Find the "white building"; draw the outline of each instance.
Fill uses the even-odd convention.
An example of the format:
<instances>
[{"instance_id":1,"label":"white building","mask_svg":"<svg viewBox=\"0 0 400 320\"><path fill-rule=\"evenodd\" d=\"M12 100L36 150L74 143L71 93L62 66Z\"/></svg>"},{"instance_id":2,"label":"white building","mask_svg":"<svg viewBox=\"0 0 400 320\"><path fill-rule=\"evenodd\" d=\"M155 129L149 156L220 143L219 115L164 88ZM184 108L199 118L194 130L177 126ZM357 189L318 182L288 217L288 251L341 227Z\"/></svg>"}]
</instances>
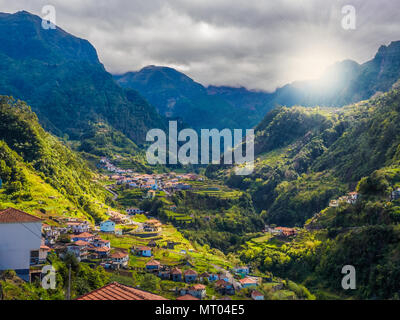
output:
<instances>
[{"instance_id":1,"label":"white building","mask_svg":"<svg viewBox=\"0 0 400 320\"><path fill-rule=\"evenodd\" d=\"M86 221L82 221L84 222L68 222L67 225L70 230L74 233L80 233L89 232L90 230L90 226L88 222Z\"/></svg>"},{"instance_id":2,"label":"white building","mask_svg":"<svg viewBox=\"0 0 400 320\"><path fill-rule=\"evenodd\" d=\"M18 275L25 280L29 282L29 269L31 264L35 264L39 262L39 250L41 246L41 242L42 220L34 216L19 210L13 208L10 208L0 211L0 270L6 270L10 269L15 270Z\"/></svg>"},{"instance_id":3,"label":"white building","mask_svg":"<svg viewBox=\"0 0 400 320\"><path fill-rule=\"evenodd\" d=\"M140 214L143 213L143 210L142 210L138 208L129 208L125 210L127 211L126 212L130 215Z\"/></svg>"}]
</instances>

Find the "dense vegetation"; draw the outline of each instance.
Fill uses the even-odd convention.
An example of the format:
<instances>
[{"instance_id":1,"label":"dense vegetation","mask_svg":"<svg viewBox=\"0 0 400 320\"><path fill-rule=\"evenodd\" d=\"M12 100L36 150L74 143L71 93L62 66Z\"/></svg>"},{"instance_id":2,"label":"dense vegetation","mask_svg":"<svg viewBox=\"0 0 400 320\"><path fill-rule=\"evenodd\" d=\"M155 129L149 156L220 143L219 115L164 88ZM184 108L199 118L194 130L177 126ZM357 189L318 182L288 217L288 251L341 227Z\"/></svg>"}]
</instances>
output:
<instances>
[{"instance_id":1,"label":"dense vegetation","mask_svg":"<svg viewBox=\"0 0 400 320\"><path fill-rule=\"evenodd\" d=\"M250 128L256 125L265 113L271 107L265 107L265 100L269 95L264 92L253 92L243 88L213 87L207 88L193 80L184 74L172 68L156 66L147 66L139 71L113 76L123 88L131 88L139 91L150 103L156 107L160 114L169 118L178 118L190 126L196 129L216 128L220 129L229 128Z\"/></svg>"},{"instance_id":2,"label":"dense vegetation","mask_svg":"<svg viewBox=\"0 0 400 320\"><path fill-rule=\"evenodd\" d=\"M36 175L56 190L64 197L82 209L89 215L95 218L99 218L99 213L93 205L94 199L105 200L107 194L100 186L92 181L96 175L89 169L87 164L79 155L72 151L55 137L44 131L39 124L36 116L24 102L16 101L12 97L1 96L0 102L0 177L3 181L6 192L15 198L21 197L26 200L31 199L29 187L31 183L27 178L28 172Z\"/></svg>"}]
</instances>

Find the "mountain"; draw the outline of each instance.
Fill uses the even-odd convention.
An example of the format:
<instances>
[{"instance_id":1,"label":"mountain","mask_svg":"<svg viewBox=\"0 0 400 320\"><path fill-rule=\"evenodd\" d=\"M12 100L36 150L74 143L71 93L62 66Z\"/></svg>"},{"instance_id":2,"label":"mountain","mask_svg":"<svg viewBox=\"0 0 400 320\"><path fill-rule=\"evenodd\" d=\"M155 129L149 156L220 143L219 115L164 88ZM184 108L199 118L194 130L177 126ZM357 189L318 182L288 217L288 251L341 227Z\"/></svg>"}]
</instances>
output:
<instances>
[{"instance_id":1,"label":"mountain","mask_svg":"<svg viewBox=\"0 0 400 320\"><path fill-rule=\"evenodd\" d=\"M148 66L136 72L130 72L120 75L115 75L114 78L122 87L134 89L138 91L153 105L157 108L161 115L171 118L179 118L189 125L196 129L207 128L250 128L257 124L259 120L267 110L264 108L260 110L257 106L262 106L265 94L261 92L251 92L244 88L216 87L205 87L177 70L168 67L154 66Z\"/></svg>"},{"instance_id":2,"label":"mountain","mask_svg":"<svg viewBox=\"0 0 400 320\"><path fill-rule=\"evenodd\" d=\"M78 139L90 123L105 122L137 143L143 143L147 129L159 127L163 128L164 124L154 108L150 105L134 90L125 90L118 86L99 60L95 49L88 41L75 37L59 28L46 30L41 27L41 18L24 11L13 14L0 13L0 94L11 95L19 99L25 100L37 114L43 126L58 135L68 134L71 139Z\"/></svg>"},{"instance_id":3,"label":"mountain","mask_svg":"<svg viewBox=\"0 0 400 320\"><path fill-rule=\"evenodd\" d=\"M381 46L373 59L362 64L361 65L351 60L346 60L335 64L328 68L321 78L314 80L296 82L277 89L268 103L289 106L297 105L310 106L330 106L341 107L345 105L368 99L376 94L388 91L397 82L400 77L400 41L396 41L387 46Z\"/></svg>"},{"instance_id":4,"label":"mountain","mask_svg":"<svg viewBox=\"0 0 400 320\"><path fill-rule=\"evenodd\" d=\"M105 209L99 209L95 202L104 202L109 195L105 192L101 185L95 182L96 174L90 170L86 161L57 138L44 130L40 125L37 117L24 102L14 100L12 97L0 96L0 177L3 185L0 189L0 200L1 206L15 206L32 211L59 216L63 215L80 216L91 220L104 218Z\"/></svg>"},{"instance_id":5,"label":"mountain","mask_svg":"<svg viewBox=\"0 0 400 320\"><path fill-rule=\"evenodd\" d=\"M350 60L338 62L328 68L324 74L318 80L299 81L283 86L270 93L226 86L211 86L205 87L182 73L172 68L156 66L148 66L136 72L131 72L113 76L121 86L137 90L156 107L161 114L167 117L180 118L194 128L251 128L259 123L267 112L277 106L328 106L339 107L370 98L376 94L387 91L400 79L400 40L387 46L381 46L373 59L363 64Z\"/></svg>"},{"instance_id":6,"label":"mountain","mask_svg":"<svg viewBox=\"0 0 400 320\"><path fill-rule=\"evenodd\" d=\"M400 159L398 150L400 131L399 121L400 91L395 89L379 97L342 108L280 107L269 112L264 119L255 129L255 148L256 156L254 172L248 176L240 177L231 172L232 168L209 166L206 173L210 177L221 177L231 187L239 188L250 193L257 210L264 211L264 220L268 223L292 226L301 226L309 218L326 207L330 200L354 189L360 179L383 167L397 165Z\"/></svg>"}]
</instances>

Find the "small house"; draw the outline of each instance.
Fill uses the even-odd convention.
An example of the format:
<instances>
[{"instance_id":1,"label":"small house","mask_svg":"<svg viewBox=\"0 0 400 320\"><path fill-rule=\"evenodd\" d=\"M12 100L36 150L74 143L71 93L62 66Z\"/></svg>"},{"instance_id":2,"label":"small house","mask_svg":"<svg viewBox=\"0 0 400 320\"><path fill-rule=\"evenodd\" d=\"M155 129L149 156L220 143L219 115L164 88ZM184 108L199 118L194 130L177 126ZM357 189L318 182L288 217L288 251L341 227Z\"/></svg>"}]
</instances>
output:
<instances>
[{"instance_id":1,"label":"small house","mask_svg":"<svg viewBox=\"0 0 400 320\"><path fill-rule=\"evenodd\" d=\"M179 268L175 268L173 269L172 269L170 273L171 273L171 277L172 281L176 281L178 282L182 281L182 272Z\"/></svg>"},{"instance_id":2,"label":"small house","mask_svg":"<svg viewBox=\"0 0 400 320\"><path fill-rule=\"evenodd\" d=\"M233 295L235 292L233 285L229 282L222 279L221 279L217 281L216 280L215 286L216 290L221 294L223 295L227 294L229 295Z\"/></svg>"},{"instance_id":3,"label":"small house","mask_svg":"<svg viewBox=\"0 0 400 320\"><path fill-rule=\"evenodd\" d=\"M67 222L67 228L76 234L89 232L90 230L90 226L88 222L86 221L81 222L77 221Z\"/></svg>"},{"instance_id":4,"label":"small house","mask_svg":"<svg viewBox=\"0 0 400 320\"><path fill-rule=\"evenodd\" d=\"M107 232L114 233L115 231L115 222L110 220L106 221L101 222L100 227L100 231L103 232Z\"/></svg>"},{"instance_id":5,"label":"small house","mask_svg":"<svg viewBox=\"0 0 400 320\"><path fill-rule=\"evenodd\" d=\"M123 267L127 267L128 265L129 258L129 254L125 252L119 251L116 252L112 254L111 255L112 262L116 263Z\"/></svg>"},{"instance_id":6,"label":"small house","mask_svg":"<svg viewBox=\"0 0 400 320\"><path fill-rule=\"evenodd\" d=\"M258 285L257 280L254 279L249 277L245 277L245 278L239 280L240 283L242 287L243 288L256 287Z\"/></svg>"},{"instance_id":7,"label":"small house","mask_svg":"<svg viewBox=\"0 0 400 320\"><path fill-rule=\"evenodd\" d=\"M146 263L146 270L149 271L158 271L160 268L160 262L156 260L152 260Z\"/></svg>"},{"instance_id":8,"label":"small house","mask_svg":"<svg viewBox=\"0 0 400 320\"><path fill-rule=\"evenodd\" d=\"M257 290L253 290L251 294L251 298L254 300L264 300L264 295L258 291Z\"/></svg>"},{"instance_id":9,"label":"small house","mask_svg":"<svg viewBox=\"0 0 400 320\"><path fill-rule=\"evenodd\" d=\"M73 235L70 237L71 241L78 241L80 240L86 242L92 242L94 240L95 236L92 234L85 232L77 235Z\"/></svg>"},{"instance_id":10,"label":"small house","mask_svg":"<svg viewBox=\"0 0 400 320\"><path fill-rule=\"evenodd\" d=\"M245 266L238 266L233 269L234 272L241 275L248 275L249 273L249 267Z\"/></svg>"},{"instance_id":11,"label":"small house","mask_svg":"<svg viewBox=\"0 0 400 320\"><path fill-rule=\"evenodd\" d=\"M152 255L152 249L150 247L144 246L139 246L136 251L137 255L145 257L151 257Z\"/></svg>"},{"instance_id":12,"label":"small house","mask_svg":"<svg viewBox=\"0 0 400 320\"><path fill-rule=\"evenodd\" d=\"M201 284L196 284L188 288L188 294L189 294L199 299L203 299L206 295L206 289L205 285Z\"/></svg>"},{"instance_id":13,"label":"small house","mask_svg":"<svg viewBox=\"0 0 400 320\"><path fill-rule=\"evenodd\" d=\"M191 269L184 271L184 281L188 283L192 283L196 281L198 275L197 272Z\"/></svg>"}]
</instances>

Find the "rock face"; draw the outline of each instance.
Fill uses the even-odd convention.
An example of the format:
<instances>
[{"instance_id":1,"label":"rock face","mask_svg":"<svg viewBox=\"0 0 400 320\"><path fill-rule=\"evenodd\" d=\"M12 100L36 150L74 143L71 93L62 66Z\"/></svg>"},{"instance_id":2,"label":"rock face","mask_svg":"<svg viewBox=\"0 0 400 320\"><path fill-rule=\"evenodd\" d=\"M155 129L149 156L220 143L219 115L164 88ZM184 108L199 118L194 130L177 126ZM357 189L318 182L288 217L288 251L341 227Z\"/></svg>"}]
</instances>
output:
<instances>
[{"instance_id":1,"label":"rock face","mask_svg":"<svg viewBox=\"0 0 400 320\"><path fill-rule=\"evenodd\" d=\"M164 124L154 108L150 105L135 90L125 90L115 83L112 77L100 62L95 49L88 41L75 37L59 28L46 30L41 27L41 18L24 11L13 14L0 13L0 93L27 101L38 115L41 122L45 128L59 135L67 134L72 138L79 138L90 122L106 122L114 128L122 132L137 143L143 143L148 128L163 127Z\"/></svg>"}]
</instances>

